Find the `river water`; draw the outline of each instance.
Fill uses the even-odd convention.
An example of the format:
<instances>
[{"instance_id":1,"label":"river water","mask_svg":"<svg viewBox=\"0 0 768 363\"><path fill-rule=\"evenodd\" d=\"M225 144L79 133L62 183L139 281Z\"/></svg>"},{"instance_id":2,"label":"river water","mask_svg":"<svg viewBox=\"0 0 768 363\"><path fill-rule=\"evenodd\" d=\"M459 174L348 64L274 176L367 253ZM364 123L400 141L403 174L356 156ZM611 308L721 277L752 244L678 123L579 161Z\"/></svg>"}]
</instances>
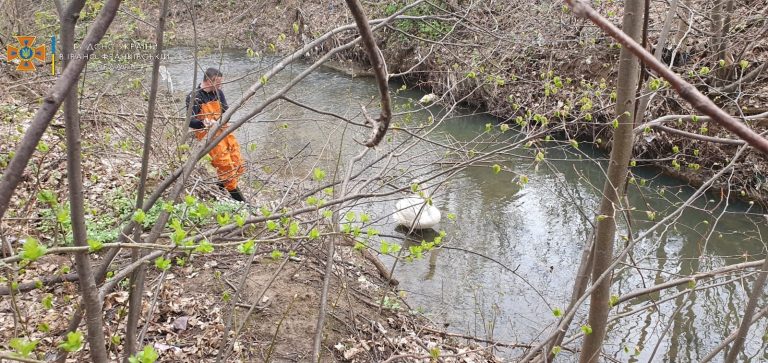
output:
<instances>
[{"instance_id":1,"label":"river water","mask_svg":"<svg viewBox=\"0 0 768 363\"><path fill-rule=\"evenodd\" d=\"M530 342L549 332L557 321L551 310L567 306L584 242L591 232L603 182L606 155L586 148L575 149L564 142L543 143L540 149L518 147L490 161L423 184L432 187L445 180L432 198L445 217L436 229L445 231L444 246L412 262L398 262L395 273L411 307L452 331L504 342ZM765 248L760 235L766 232L760 211L747 203L722 201L718 195L708 194L687 207L677 220L660 227L638 242L632 256L636 266L623 265L615 277L612 292L619 295L681 276L763 257ZM737 281L684 295L685 285L622 304L612 310L612 315L625 314L652 301L669 300L614 321L605 344L605 353L621 362L686 362L699 360L727 336L740 320L748 296L742 286L753 279ZM283 188L295 186L318 166L330 177L337 166L344 171L351 158L364 149L357 143L367 136L365 129L282 102L253 117L236 133L251 165L244 180L256 189L279 180ZM394 148L403 152L385 165L386 159L371 166L352 186L359 185L378 172L391 177L396 186L454 166L471 148L478 153L511 144L521 137L513 128L501 135L498 120L477 110L462 109L443 119L446 110L435 107L395 117L396 126L427 124L429 116L441 121L425 139L462 148L466 152L454 153L426 142L417 143L403 131L390 131L391 141L363 156L361 164L371 163ZM290 98L319 110L330 112L361 122L360 104L376 112L377 89L371 78L355 78L321 67L289 92ZM655 224L646 211L653 211L657 221L675 211L694 190L651 169L633 168L637 183L629 186L633 236L641 235ZM223 51L201 56L200 67L217 66L225 73L224 91L231 104L277 60L269 57L247 57L244 51ZM352 210L369 214L382 239L392 243L405 236L391 217L397 195L351 206ZM169 49L170 59L165 65L179 97L193 84L191 48ZM753 326L742 361L768 361L763 335L768 327L764 321ZM298 62L267 83L266 90L255 97L256 104L308 67ZM407 88L394 96L398 112L407 111L424 94ZM587 310L581 308L573 326L585 323ZM699 286L715 285L735 276L699 282ZM533 162L538 149L545 153L547 162ZM558 361L575 361L575 357L564 350ZM232 118L237 119L254 107L250 104ZM516 356L521 352L501 350L500 355ZM517 182L523 174L530 181L522 187ZM627 224L619 226L619 234L627 235ZM496 174L490 164L504 167ZM403 84L392 82L391 89L399 89ZM491 132L485 132L487 124L496 125ZM455 221L448 220L447 213L455 214ZM273 173L279 177L264 183ZM432 233L417 238L432 239Z\"/></svg>"}]
</instances>

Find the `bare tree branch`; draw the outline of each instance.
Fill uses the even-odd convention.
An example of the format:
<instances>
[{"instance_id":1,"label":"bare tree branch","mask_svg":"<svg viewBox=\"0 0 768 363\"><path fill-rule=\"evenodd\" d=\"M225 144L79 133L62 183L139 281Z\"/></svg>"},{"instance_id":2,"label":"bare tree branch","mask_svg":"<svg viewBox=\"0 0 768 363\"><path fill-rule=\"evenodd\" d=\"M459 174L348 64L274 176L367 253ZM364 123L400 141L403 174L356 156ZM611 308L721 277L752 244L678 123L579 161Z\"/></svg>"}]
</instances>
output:
<instances>
[{"instance_id":1,"label":"bare tree branch","mask_svg":"<svg viewBox=\"0 0 768 363\"><path fill-rule=\"evenodd\" d=\"M372 124L373 130L369 139L364 144L369 147L377 146L381 141L387 132L392 115L391 110L391 100L388 88L388 76L385 62L377 45L367 18L358 0L345 0L354 18L360 33L364 47L372 66L380 94L381 102L381 109L379 117L374 120L365 114L367 121Z\"/></svg>"}]
</instances>

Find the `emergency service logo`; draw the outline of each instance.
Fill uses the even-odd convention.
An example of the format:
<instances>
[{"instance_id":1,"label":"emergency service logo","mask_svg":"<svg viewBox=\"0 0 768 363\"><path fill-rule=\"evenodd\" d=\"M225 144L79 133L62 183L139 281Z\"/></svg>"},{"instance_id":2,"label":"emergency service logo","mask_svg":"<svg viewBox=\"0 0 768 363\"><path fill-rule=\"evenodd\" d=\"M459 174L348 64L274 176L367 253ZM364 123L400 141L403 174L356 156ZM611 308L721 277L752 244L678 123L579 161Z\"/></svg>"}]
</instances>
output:
<instances>
[{"instance_id":1,"label":"emergency service logo","mask_svg":"<svg viewBox=\"0 0 768 363\"><path fill-rule=\"evenodd\" d=\"M46 60L46 46L44 45L35 46L36 36L15 36L18 42L19 46L7 45L7 58L9 62L18 59L19 63L16 68L17 71L30 72L36 70L36 67L32 60L37 60L43 62Z\"/></svg>"}]
</instances>

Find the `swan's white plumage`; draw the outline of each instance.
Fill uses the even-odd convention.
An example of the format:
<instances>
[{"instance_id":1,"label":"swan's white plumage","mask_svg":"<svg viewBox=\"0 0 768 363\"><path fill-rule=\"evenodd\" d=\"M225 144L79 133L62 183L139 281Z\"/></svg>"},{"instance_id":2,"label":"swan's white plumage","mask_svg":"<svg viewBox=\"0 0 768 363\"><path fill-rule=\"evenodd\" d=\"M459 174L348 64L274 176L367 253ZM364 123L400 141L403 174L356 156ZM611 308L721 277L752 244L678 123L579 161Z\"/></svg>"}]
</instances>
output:
<instances>
[{"instance_id":1,"label":"swan's white plumage","mask_svg":"<svg viewBox=\"0 0 768 363\"><path fill-rule=\"evenodd\" d=\"M396 204L396 210L393 216L397 223L407 228L422 229L426 229L434 227L441 220L441 214L438 208L426 203L426 200L418 196L414 196L399 200Z\"/></svg>"}]
</instances>

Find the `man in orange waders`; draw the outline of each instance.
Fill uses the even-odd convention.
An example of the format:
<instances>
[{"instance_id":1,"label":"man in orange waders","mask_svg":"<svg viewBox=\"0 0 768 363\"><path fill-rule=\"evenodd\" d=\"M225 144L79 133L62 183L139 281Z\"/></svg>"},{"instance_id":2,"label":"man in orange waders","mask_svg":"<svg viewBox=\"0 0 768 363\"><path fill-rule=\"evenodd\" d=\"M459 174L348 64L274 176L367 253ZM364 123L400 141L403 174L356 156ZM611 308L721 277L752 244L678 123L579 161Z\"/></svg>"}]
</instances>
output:
<instances>
[{"instance_id":1,"label":"man in orange waders","mask_svg":"<svg viewBox=\"0 0 768 363\"><path fill-rule=\"evenodd\" d=\"M208 129L219 120L223 113L227 110L228 106L221 88L223 75L217 68L208 68L205 72L203 81L195 91L186 97L187 109L191 101L193 102L192 116L189 123L190 127L196 130L195 137L199 140L205 138ZM211 164L216 168L219 181L218 185L229 192L234 200L245 202L244 198L237 186L239 177L243 174L244 168L239 145L233 133L231 133L212 149L209 154L212 159ZM225 124L218 130L216 137L229 125Z\"/></svg>"}]
</instances>

